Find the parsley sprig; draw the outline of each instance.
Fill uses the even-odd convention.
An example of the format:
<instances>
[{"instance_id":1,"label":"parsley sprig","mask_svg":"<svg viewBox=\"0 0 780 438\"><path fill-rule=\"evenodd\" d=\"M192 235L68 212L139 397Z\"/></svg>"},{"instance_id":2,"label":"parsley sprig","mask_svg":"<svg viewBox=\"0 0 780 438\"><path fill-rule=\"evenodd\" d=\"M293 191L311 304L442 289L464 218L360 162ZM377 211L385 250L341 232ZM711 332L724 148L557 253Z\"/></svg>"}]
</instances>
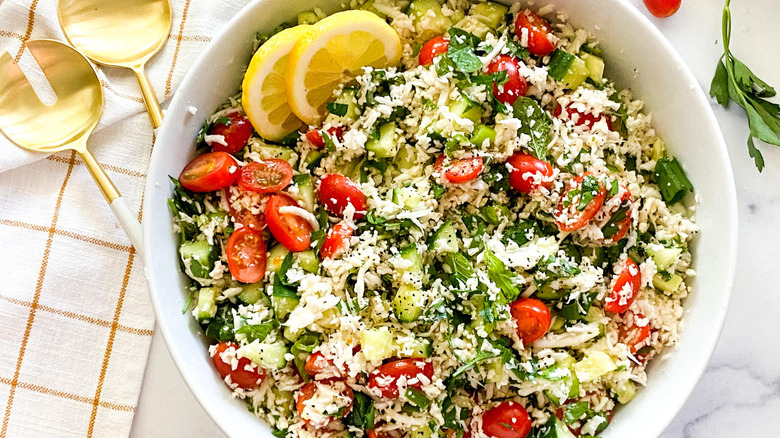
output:
<instances>
[{"instance_id":1,"label":"parsley sprig","mask_svg":"<svg viewBox=\"0 0 780 438\"><path fill-rule=\"evenodd\" d=\"M760 151L756 148L753 138L757 138L769 144L780 146L780 106L765 100L776 95L775 89L759 78L743 63L736 58L730 51L731 21L730 0L726 0L723 12L722 26L724 54L719 61L710 89L710 95L716 98L719 103L726 108L731 100L746 111L748 117L750 132L747 142L749 155L754 159L755 164L760 172L764 167L764 160Z\"/></svg>"}]
</instances>

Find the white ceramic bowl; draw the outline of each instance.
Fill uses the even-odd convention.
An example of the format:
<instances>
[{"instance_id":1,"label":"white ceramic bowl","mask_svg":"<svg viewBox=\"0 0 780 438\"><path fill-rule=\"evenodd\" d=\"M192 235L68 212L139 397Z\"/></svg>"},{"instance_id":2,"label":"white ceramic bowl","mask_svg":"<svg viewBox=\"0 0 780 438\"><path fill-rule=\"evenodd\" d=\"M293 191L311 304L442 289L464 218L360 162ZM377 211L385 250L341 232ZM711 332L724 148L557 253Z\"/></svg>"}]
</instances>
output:
<instances>
[{"instance_id":1,"label":"white ceramic bowl","mask_svg":"<svg viewBox=\"0 0 780 438\"><path fill-rule=\"evenodd\" d=\"M657 29L632 6L622 0L549 0L560 10L566 12L573 24L591 31L600 42L604 51L608 75L621 87L630 87L653 114L655 125L671 151L683 164L696 189L698 203L695 217L702 231L695 245L694 267L697 272L694 294L685 301L686 313L678 347L653 363L649 370L649 386L616 415L603 437L657 437L677 413L704 371L719 335L729 302L736 252L737 219L734 182L724 143L706 97L682 59ZM203 119L210 114L228 97L238 91L243 71L251 55L252 42L256 31L268 32L280 23L294 18L296 13L320 5L327 13L338 9L342 0L255 0L239 13L209 45L190 69L171 102L153 152L145 194L144 229L146 253L145 266L157 319L174 361L196 398L222 430L230 436L271 437L268 426L248 412L243 402L231 397L229 390L219 378L207 354L207 343L198 325L189 313L182 314L187 278L179 271L176 238L171 229L172 218L166 202L173 190L167 176L177 176L194 154L194 139ZM198 109L196 116L187 111L190 106Z\"/></svg>"}]
</instances>

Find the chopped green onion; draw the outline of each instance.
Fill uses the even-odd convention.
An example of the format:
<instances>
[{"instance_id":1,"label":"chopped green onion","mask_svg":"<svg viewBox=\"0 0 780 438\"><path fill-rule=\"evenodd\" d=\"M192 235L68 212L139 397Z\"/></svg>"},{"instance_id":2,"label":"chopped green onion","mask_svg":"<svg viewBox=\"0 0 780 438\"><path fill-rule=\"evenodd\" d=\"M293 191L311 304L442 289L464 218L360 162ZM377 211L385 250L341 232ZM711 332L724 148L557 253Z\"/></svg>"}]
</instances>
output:
<instances>
[{"instance_id":1,"label":"chopped green onion","mask_svg":"<svg viewBox=\"0 0 780 438\"><path fill-rule=\"evenodd\" d=\"M406 398L411 402L418 407L423 410L427 410L431 403L431 402L422 391L418 390L414 388L408 388L405 393Z\"/></svg>"},{"instance_id":2,"label":"chopped green onion","mask_svg":"<svg viewBox=\"0 0 780 438\"><path fill-rule=\"evenodd\" d=\"M671 158L665 157L658 160L654 171L657 184L664 200L667 204L671 204L681 201L686 192L694 190L692 184L685 174L681 166L676 158Z\"/></svg>"},{"instance_id":3,"label":"chopped green onion","mask_svg":"<svg viewBox=\"0 0 780 438\"><path fill-rule=\"evenodd\" d=\"M560 81L565 76L576 57L569 53L560 49L556 49L552 56L549 64L548 75L554 79Z\"/></svg>"}]
</instances>

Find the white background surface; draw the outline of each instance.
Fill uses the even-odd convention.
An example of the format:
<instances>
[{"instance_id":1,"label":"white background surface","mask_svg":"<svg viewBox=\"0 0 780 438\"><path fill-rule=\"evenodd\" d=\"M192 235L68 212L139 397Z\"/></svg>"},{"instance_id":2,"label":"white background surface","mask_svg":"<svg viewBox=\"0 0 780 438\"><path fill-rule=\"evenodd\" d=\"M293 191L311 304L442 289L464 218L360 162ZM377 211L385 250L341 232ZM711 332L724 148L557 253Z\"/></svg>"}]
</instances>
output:
<instances>
[{"instance_id":1,"label":"white background surface","mask_svg":"<svg viewBox=\"0 0 780 438\"><path fill-rule=\"evenodd\" d=\"M780 305L780 292L773 275L780 264L780 148L764 145L759 146L766 160L766 170L759 174L746 150L747 122L742 111L733 105L727 110L712 103L726 141L736 181L740 221L739 248L735 287L730 309L720 341L708 368L688 402L662 436L703 438L741 436L779 436L773 422L780 413ZM131 434L135 437L169 436L174 437L219 437L224 436L196 402L183 382L170 357L160 334L156 333L153 339L142 390ZM647 14L678 50L693 71L702 87L707 91L717 60L721 53L721 0L684 0L680 11L670 19L658 20ZM780 0L733 0L732 52L755 71L759 77L780 88ZM626 0L644 11L641 0Z\"/></svg>"}]
</instances>

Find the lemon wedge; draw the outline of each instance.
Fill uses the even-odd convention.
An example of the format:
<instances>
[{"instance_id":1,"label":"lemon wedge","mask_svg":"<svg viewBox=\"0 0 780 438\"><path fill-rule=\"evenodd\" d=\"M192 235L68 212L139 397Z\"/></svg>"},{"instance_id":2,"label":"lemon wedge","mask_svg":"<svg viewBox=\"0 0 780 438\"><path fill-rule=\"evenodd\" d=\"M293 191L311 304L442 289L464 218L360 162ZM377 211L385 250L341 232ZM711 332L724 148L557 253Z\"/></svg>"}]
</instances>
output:
<instances>
[{"instance_id":1,"label":"lemon wedge","mask_svg":"<svg viewBox=\"0 0 780 438\"><path fill-rule=\"evenodd\" d=\"M285 77L287 73L289 56L291 51L298 41L309 32L311 26L305 25L299 25L279 32L266 41L253 56L251 60L242 84L242 105L249 120L259 135L268 140L277 141L299 128L302 124L301 120L293 113L289 105L285 88Z\"/></svg>"},{"instance_id":2,"label":"lemon wedge","mask_svg":"<svg viewBox=\"0 0 780 438\"><path fill-rule=\"evenodd\" d=\"M362 73L362 67L383 68L397 64L401 56L401 41L396 31L383 20L371 12L360 10L352 10L336 13L312 25L310 31L298 41L290 53L286 86L289 105L298 118L309 125L316 125L323 117L326 105L337 86Z\"/></svg>"}]
</instances>

